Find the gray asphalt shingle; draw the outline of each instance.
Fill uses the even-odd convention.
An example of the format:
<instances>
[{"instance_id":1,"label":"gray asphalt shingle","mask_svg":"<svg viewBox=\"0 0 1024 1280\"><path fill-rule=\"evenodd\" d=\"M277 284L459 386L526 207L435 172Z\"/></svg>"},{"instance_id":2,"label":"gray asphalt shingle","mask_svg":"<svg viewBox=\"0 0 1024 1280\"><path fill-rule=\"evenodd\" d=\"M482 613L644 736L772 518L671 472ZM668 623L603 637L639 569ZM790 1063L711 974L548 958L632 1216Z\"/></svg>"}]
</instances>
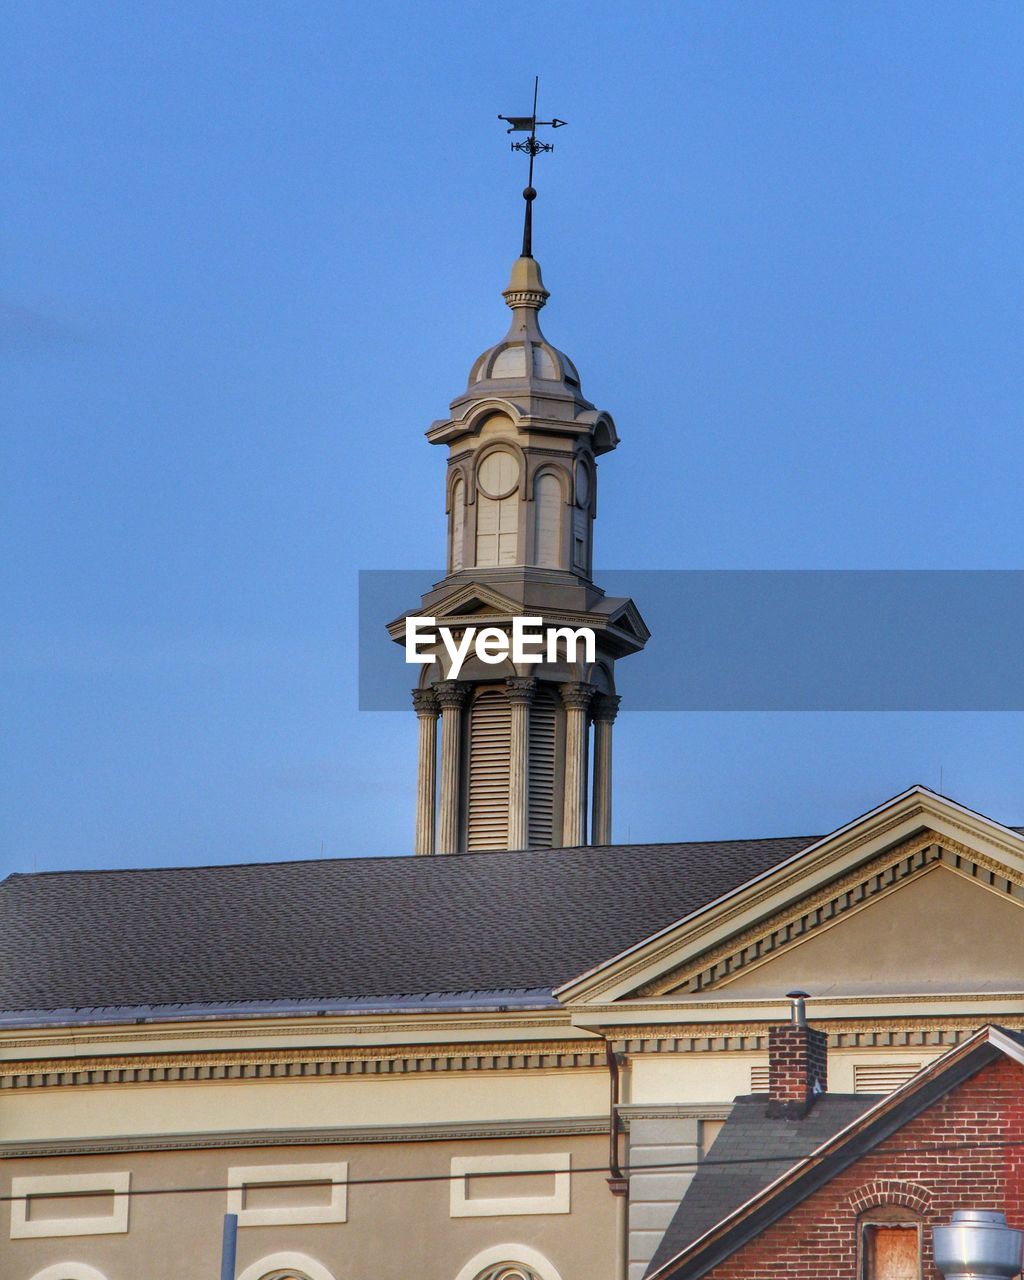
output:
<instances>
[{"instance_id":1,"label":"gray asphalt shingle","mask_svg":"<svg viewBox=\"0 0 1024 1280\"><path fill-rule=\"evenodd\" d=\"M700 1165L647 1270L650 1275L830 1138L858 1118L879 1099L876 1095L826 1094L817 1101L808 1115L800 1120L767 1117L767 1094L738 1097L709 1154L707 1162Z\"/></svg>"},{"instance_id":2,"label":"gray asphalt shingle","mask_svg":"<svg viewBox=\"0 0 1024 1280\"><path fill-rule=\"evenodd\" d=\"M361 858L125 871L92 871L13 875L0 884L0 1009L11 1010L397 995L413 993L553 988L765 871L812 842L812 836L774 839L595 847L435 857Z\"/></svg>"}]
</instances>

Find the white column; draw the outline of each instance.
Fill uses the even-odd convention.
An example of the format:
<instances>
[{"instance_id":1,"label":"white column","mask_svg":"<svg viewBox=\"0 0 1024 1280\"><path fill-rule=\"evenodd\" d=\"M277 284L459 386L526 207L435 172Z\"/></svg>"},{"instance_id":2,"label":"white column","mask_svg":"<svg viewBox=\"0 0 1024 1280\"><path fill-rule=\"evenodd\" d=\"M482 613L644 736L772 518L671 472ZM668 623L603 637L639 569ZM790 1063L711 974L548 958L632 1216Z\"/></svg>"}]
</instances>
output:
<instances>
[{"instance_id":1,"label":"white column","mask_svg":"<svg viewBox=\"0 0 1024 1280\"><path fill-rule=\"evenodd\" d=\"M437 843L437 852L442 854L459 852L459 837L462 713L469 691L468 685L446 680L433 686L441 711L441 765Z\"/></svg>"},{"instance_id":2,"label":"white column","mask_svg":"<svg viewBox=\"0 0 1024 1280\"><path fill-rule=\"evenodd\" d=\"M591 704L591 714L594 724L594 744L592 798L592 818L591 835L592 843L602 845L610 843L612 834L612 727L622 699L617 695L599 694Z\"/></svg>"},{"instance_id":3,"label":"white column","mask_svg":"<svg viewBox=\"0 0 1024 1280\"><path fill-rule=\"evenodd\" d=\"M586 844L587 794L588 708L595 691L593 686L585 683L570 683L562 686L560 691L566 710L566 746L564 780L563 843L567 846Z\"/></svg>"},{"instance_id":4,"label":"white column","mask_svg":"<svg viewBox=\"0 0 1024 1280\"><path fill-rule=\"evenodd\" d=\"M537 682L534 678L512 677L505 680L511 713L509 789L508 844L510 850L524 849L528 847L529 783L529 708L536 694Z\"/></svg>"},{"instance_id":5,"label":"white column","mask_svg":"<svg viewBox=\"0 0 1024 1280\"><path fill-rule=\"evenodd\" d=\"M415 847L416 855L432 855L435 851L435 824L437 745L437 720L439 712L439 704L432 689L417 689L412 692L413 703L419 725L419 737Z\"/></svg>"}]
</instances>

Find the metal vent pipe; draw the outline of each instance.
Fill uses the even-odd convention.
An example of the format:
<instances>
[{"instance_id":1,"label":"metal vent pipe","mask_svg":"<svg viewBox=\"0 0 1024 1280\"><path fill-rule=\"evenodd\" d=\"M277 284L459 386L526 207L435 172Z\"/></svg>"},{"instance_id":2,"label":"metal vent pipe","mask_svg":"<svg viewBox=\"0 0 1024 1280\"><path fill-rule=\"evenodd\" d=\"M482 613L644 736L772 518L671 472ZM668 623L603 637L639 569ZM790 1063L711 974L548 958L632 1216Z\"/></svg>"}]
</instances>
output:
<instances>
[{"instance_id":1,"label":"metal vent pipe","mask_svg":"<svg viewBox=\"0 0 1024 1280\"><path fill-rule=\"evenodd\" d=\"M933 1228L933 1248L936 1267L949 1280L1010 1280L1021 1272L1024 1261L1024 1232L1009 1227L1003 1212L976 1210L956 1210L949 1225Z\"/></svg>"}]
</instances>

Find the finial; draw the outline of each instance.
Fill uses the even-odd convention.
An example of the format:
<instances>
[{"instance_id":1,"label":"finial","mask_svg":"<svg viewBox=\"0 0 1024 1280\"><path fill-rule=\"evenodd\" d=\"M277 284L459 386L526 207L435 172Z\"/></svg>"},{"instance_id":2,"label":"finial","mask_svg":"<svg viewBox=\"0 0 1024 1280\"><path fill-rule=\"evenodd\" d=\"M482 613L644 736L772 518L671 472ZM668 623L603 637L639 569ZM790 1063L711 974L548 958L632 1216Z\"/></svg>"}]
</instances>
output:
<instances>
[{"instance_id":1,"label":"finial","mask_svg":"<svg viewBox=\"0 0 1024 1280\"><path fill-rule=\"evenodd\" d=\"M538 153L554 151L554 144L537 140L536 131L538 126L557 128L568 123L555 117L548 121L537 120L537 102L540 77L535 78L532 114L528 117L517 117L498 115L499 119L509 123L508 133L529 132L529 138L511 143L511 150L526 153L529 157L528 182L523 192L525 207L522 258L532 258L532 206L537 194L533 184L534 159Z\"/></svg>"}]
</instances>

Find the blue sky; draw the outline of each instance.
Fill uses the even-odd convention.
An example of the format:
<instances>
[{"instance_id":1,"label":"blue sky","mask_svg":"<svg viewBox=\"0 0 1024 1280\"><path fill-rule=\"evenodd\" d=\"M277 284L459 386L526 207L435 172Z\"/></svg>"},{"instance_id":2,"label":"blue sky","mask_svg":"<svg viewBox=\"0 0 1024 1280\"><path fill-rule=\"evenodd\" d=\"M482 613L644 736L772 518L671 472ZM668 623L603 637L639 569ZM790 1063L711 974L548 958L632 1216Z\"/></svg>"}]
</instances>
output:
<instances>
[{"instance_id":1,"label":"blue sky","mask_svg":"<svg viewBox=\"0 0 1024 1280\"><path fill-rule=\"evenodd\" d=\"M0 283L3 438L0 871L402 852L411 848L415 719L356 711L356 575L360 568L417 568L441 560L443 457L421 435L463 385L472 359L505 330L500 292L517 245L523 175L495 115L527 109L532 75L541 74L541 109L571 121L539 164L535 246L551 293L544 329L578 363L587 395L615 415L623 445L604 462L595 559L610 568L1022 568L1022 270L1024 10L1016 3L738 3L481 5L204 3L7 4L0 16L0 120L5 152ZM1024 716L1017 714L622 714L616 729L616 838L636 841L823 832L917 780L1009 822L1024 822Z\"/></svg>"}]
</instances>

